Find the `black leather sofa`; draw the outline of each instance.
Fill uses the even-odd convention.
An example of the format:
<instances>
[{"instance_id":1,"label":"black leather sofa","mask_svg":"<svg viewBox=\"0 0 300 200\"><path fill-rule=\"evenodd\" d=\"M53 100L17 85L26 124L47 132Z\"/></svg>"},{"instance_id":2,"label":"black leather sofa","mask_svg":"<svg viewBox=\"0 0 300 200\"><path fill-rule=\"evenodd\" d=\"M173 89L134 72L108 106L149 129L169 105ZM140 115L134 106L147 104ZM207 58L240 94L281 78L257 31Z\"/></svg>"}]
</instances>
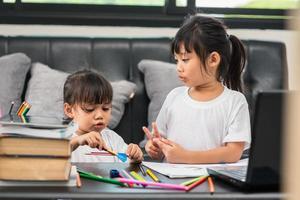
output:
<instances>
[{"instance_id":1,"label":"black leather sofa","mask_svg":"<svg viewBox=\"0 0 300 200\"><path fill-rule=\"evenodd\" d=\"M132 142L137 143L143 139L144 135L141 129L142 125L147 125L147 112L149 101L146 93L142 75L137 68L137 64L143 59L152 59L170 62L173 62L173 57L170 51L170 44L171 38L144 38L140 39L136 38L83 38L49 37L8 37L2 36L0 39L0 56L15 52L22 52L28 55L32 60L32 62L41 62L55 69L69 72L73 72L84 67L91 68L101 71L110 81L121 80L129 80L137 84L137 90L134 98L126 106L125 113L119 125L115 130L123 137L126 142ZM248 40L243 42L246 48L248 56L248 60L244 75L244 81L247 89L246 96L251 107L256 92L260 90L279 89L287 88L287 65L285 44L284 43ZM24 90L26 90L26 84Z\"/></svg>"}]
</instances>

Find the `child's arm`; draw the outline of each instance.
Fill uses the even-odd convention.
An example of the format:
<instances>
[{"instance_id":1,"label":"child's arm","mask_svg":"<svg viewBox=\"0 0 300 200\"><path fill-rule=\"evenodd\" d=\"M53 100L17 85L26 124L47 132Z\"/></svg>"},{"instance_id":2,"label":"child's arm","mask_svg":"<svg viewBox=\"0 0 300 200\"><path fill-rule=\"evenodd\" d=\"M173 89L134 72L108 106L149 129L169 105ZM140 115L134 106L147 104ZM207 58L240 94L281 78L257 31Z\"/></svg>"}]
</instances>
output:
<instances>
[{"instance_id":1,"label":"child's arm","mask_svg":"<svg viewBox=\"0 0 300 200\"><path fill-rule=\"evenodd\" d=\"M241 157L244 147L244 142L228 142L225 146L216 148L211 150L203 151L190 151L183 148L176 143L166 139L162 138L163 139L155 139L160 148L165 156L167 162L174 163L211 163L233 162L237 162Z\"/></svg>"},{"instance_id":2,"label":"child's arm","mask_svg":"<svg viewBox=\"0 0 300 200\"><path fill-rule=\"evenodd\" d=\"M127 148L126 153L133 163L134 162L138 163L142 162L143 158L143 154L141 149L140 149L138 145L131 143L130 143Z\"/></svg>"},{"instance_id":3,"label":"child's arm","mask_svg":"<svg viewBox=\"0 0 300 200\"><path fill-rule=\"evenodd\" d=\"M100 148L98 149L106 148L107 150L107 147L104 141L98 132L93 131L82 135L80 135L76 136L72 138L70 142L71 148L72 152L73 151L79 147L77 146L83 145L87 145L91 147L92 148Z\"/></svg>"}]
</instances>

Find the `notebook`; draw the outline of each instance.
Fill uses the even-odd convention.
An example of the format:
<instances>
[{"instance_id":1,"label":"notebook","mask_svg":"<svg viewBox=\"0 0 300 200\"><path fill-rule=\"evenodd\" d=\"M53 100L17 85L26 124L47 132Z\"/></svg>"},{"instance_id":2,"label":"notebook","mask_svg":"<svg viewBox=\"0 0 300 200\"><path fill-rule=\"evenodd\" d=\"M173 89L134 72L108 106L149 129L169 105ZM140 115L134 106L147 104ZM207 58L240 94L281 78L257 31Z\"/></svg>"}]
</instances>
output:
<instances>
[{"instance_id":1,"label":"notebook","mask_svg":"<svg viewBox=\"0 0 300 200\"><path fill-rule=\"evenodd\" d=\"M21 116L9 114L7 114L0 118L0 124L4 125L8 125L23 126L37 128L48 128L46 129L53 128L66 128L68 125L70 121L71 120L68 120L61 118L46 116Z\"/></svg>"},{"instance_id":2,"label":"notebook","mask_svg":"<svg viewBox=\"0 0 300 200\"><path fill-rule=\"evenodd\" d=\"M208 168L208 173L213 176L246 190L259 189L279 189L281 164L281 140L283 124L282 119L284 104L284 96L289 92L285 91L269 91L267 92L259 92L256 99L255 105L254 116L252 126L252 141L250 150L248 166L239 167L237 166L227 166L216 168Z\"/></svg>"}]
</instances>

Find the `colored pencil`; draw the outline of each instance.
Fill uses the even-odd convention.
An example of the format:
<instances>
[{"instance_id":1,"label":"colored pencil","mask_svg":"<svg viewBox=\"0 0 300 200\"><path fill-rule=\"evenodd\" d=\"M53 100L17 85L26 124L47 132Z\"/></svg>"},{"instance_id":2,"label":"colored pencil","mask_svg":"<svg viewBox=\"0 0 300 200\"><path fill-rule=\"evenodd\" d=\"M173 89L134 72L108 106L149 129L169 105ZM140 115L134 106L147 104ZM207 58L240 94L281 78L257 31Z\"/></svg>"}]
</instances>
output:
<instances>
[{"instance_id":1,"label":"colored pencil","mask_svg":"<svg viewBox=\"0 0 300 200\"><path fill-rule=\"evenodd\" d=\"M143 167L142 168L142 164L138 164L138 166L144 177L145 175L146 177L146 173Z\"/></svg>"},{"instance_id":2,"label":"colored pencil","mask_svg":"<svg viewBox=\"0 0 300 200\"><path fill-rule=\"evenodd\" d=\"M187 187L187 191L188 191L199 185L204 182L207 178L207 176L205 176L203 177L197 181L188 186L184 186Z\"/></svg>"},{"instance_id":3,"label":"colored pencil","mask_svg":"<svg viewBox=\"0 0 300 200\"><path fill-rule=\"evenodd\" d=\"M131 171L130 173L134 179L138 180L142 182L143 182L147 181L137 173L135 171ZM142 184L143 187L146 187L146 185Z\"/></svg>"},{"instance_id":4,"label":"colored pencil","mask_svg":"<svg viewBox=\"0 0 300 200\"><path fill-rule=\"evenodd\" d=\"M12 110L14 106L14 101L12 101L11 104L9 111L9 115L11 115Z\"/></svg>"},{"instance_id":5,"label":"colored pencil","mask_svg":"<svg viewBox=\"0 0 300 200\"><path fill-rule=\"evenodd\" d=\"M119 178L118 180L123 183L125 183L140 184L152 186L156 186L161 188L170 189L183 190L187 190L187 187L185 186L173 184L165 183L149 182L145 181L133 180L129 179Z\"/></svg>"},{"instance_id":6,"label":"colored pencil","mask_svg":"<svg viewBox=\"0 0 300 200\"><path fill-rule=\"evenodd\" d=\"M130 173L136 180L143 181L147 181L137 173L135 171L131 171Z\"/></svg>"},{"instance_id":7,"label":"colored pencil","mask_svg":"<svg viewBox=\"0 0 300 200\"><path fill-rule=\"evenodd\" d=\"M149 169L147 169L146 172L155 182L161 182L155 174Z\"/></svg>"},{"instance_id":8,"label":"colored pencil","mask_svg":"<svg viewBox=\"0 0 300 200\"><path fill-rule=\"evenodd\" d=\"M81 181L79 173L77 173L76 176L76 184L78 188L80 188L82 184Z\"/></svg>"},{"instance_id":9,"label":"colored pencil","mask_svg":"<svg viewBox=\"0 0 300 200\"><path fill-rule=\"evenodd\" d=\"M210 194L213 194L215 190L213 181L211 177L209 176L207 180L208 180L208 183Z\"/></svg>"},{"instance_id":10,"label":"colored pencil","mask_svg":"<svg viewBox=\"0 0 300 200\"><path fill-rule=\"evenodd\" d=\"M184 182L179 185L182 185L187 186L197 181L203 177L204 176L200 176L200 177L195 178Z\"/></svg>"},{"instance_id":11,"label":"colored pencil","mask_svg":"<svg viewBox=\"0 0 300 200\"><path fill-rule=\"evenodd\" d=\"M125 177L125 178L129 179L134 180L123 168L122 171L122 172ZM133 184L129 184L128 183L129 187L133 187L135 185Z\"/></svg>"},{"instance_id":12,"label":"colored pencil","mask_svg":"<svg viewBox=\"0 0 300 200\"><path fill-rule=\"evenodd\" d=\"M105 178L104 178L100 176L93 175L82 173L80 173L80 175L81 177L97 181L108 183L117 185L122 186L126 186L123 183L115 179Z\"/></svg>"},{"instance_id":13,"label":"colored pencil","mask_svg":"<svg viewBox=\"0 0 300 200\"><path fill-rule=\"evenodd\" d=\"M25 101L23 102L22 103L18 109L16 114L19 116L21 114L19 114L25 103Z\"/></svg>"}]
</instances>

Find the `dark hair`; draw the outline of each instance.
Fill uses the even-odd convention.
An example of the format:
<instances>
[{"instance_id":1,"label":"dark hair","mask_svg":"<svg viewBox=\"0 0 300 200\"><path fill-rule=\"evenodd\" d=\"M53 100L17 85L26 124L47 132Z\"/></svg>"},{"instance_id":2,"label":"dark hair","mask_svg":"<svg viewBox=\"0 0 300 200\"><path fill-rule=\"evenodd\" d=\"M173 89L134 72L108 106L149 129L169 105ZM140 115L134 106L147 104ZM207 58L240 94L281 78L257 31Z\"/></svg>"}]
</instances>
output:
<instances>
[{"instance_id":1,"label":"dark hair","mask_svg":"<svg viewBox=\"0 0 300 200\"><path fill-rule=\"evenodd\" d=\"M111 103L112 101L113 92L111 84L99 73L88 70L82 70L74 73L68 76L64 85L64 102L71 105L78 104L82 105L84 103L92 104L96 104Z\"/></svg>"},{"instance_id":2,"label":"dark hair","mask_svg":"<svg viewBox=\"0 0 300 200\"><path fill-rule=\"evenodd\" d=\"M172 42L171 49L173 54L176 53L180 53L180 44L183 43L186 51L190 53L193 49L200 59L204 67L204 70L208 71L207 70L205 62L210 53L214 52L214 51L219 53L221 57L220 65L217 70L217 80L224 83L228 88L233 89L238 91L242 91L242 84L241 75L245 65L246 59L245 50L243 45L241 41L235 36L227 34L225 25L220 21L214 18L205 16L192 16L187 18L177 33L175 37Z\"/></svg>"}]
</instances>

